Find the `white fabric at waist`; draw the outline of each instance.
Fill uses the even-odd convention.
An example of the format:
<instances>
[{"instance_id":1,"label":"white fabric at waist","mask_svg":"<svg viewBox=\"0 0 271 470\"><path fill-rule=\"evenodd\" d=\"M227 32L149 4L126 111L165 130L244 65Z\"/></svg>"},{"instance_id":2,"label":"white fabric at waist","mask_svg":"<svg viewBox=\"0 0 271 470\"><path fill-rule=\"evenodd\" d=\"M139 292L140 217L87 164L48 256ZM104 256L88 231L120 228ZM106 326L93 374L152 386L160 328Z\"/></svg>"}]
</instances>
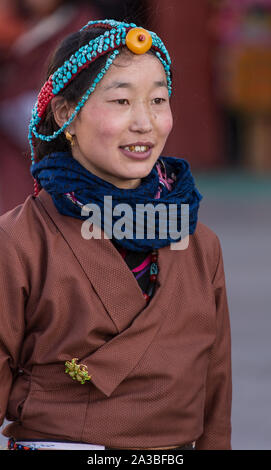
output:
<instances>
[{"instance_id":1,"label":"white fabric at waist","mask_svg":"<svg viewBox=\"0 0 271 470\"><path fill-rule=\"evenodd\" d=\"M54 450L104 450L105 446L100 445L96 444L72 443L66 442L42 441L24 441L16 440L16 444L20 444L24 446L30 447L32 448Z\"/></svg>"}]
</instances>

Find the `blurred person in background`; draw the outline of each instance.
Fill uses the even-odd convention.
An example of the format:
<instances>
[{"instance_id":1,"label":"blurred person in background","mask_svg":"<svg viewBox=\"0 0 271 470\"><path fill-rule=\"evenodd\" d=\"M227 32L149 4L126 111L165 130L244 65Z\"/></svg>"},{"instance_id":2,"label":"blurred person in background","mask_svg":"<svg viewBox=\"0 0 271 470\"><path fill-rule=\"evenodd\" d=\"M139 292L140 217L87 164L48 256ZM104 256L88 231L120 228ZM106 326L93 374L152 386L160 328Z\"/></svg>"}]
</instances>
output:
<instances>
[{"instance_id":1,"label":"blurred person in background","mask_svg":"<svg viewBox=\"0 0 271 470\"><path fill-rule=\"evenodd\" d=\"M215 62L217 95L225 116L225 124L228 146L228 156L230 163L261 173L271 172L271 160L270 156L271 140L271 0L211 0L214 10L210 25L210 29L217 42L217 49Z\"/></svg>"},{"instance_id":2,"label":"blurred person in background","mask_svg":"<svg viewBox=\"0 0 271 470\"><path fill-rule=\"evenodd\" d=\"M9 49L9 48L17 38L19 35L23 33L26 27L24 20L21 16L18 15L16 4L15 0L0 0L0 59Z\"/></svg>"},{"instance_id":3,"label":"blurred person in background","mask_svg":"<svg viewBox=\"0 0 271 470\"><path fill-rule=\"evenodd\" d=\"M33 183L29 170L29 160L26 154L28 147L27 141L28 125L31 115L31 110L36 100L37 92L44 78L48 54L64 36L76 30L90 18L94 20L100 16L97 4L93 5L91 0L84 1L62 0L12 0L8 2L2 0L0 4L0 11L3 15L0 24L0 61L1 67L0 86L0 129L1 149L0 172L0 213L3 213L20 203L33 191ZM9 28L4 29L4 23L8 21Z\"/></svg>"}]
</instances>

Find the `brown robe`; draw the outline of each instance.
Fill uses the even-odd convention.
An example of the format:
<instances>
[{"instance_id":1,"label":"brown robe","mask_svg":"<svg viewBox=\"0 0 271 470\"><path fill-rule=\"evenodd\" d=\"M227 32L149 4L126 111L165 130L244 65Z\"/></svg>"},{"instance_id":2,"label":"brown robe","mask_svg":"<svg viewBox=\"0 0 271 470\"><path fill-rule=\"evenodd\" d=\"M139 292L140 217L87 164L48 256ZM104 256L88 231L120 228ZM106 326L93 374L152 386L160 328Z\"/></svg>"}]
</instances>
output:
<instances>
[{"instance_id":1,"label":"brown robe","mask_svg":"<svg viewBox=\"0 0 271 470\"><path fill-rule=\"evenodd\" d=\"M81 235L82 220L59 214L52 199L44 189L37 197L29 196L24 203L0 217L0 377L0 425L5 417L14 422L5 427L4 434L20 439L49 439L77 441L121 448L178 446L196 440L196 449L231 449L231 403L232 399L231 334L221 245L217 235L200 221L185 250L171 250L170 246L159 249L158 258L159 272L156 292L147 306L141 289L133 274L111 241L105 238L86 240ZM78 357L78 362L87 366L91 380L83 384L73 381L65 371L65 362Z\"/></svg>"}]
</instances>

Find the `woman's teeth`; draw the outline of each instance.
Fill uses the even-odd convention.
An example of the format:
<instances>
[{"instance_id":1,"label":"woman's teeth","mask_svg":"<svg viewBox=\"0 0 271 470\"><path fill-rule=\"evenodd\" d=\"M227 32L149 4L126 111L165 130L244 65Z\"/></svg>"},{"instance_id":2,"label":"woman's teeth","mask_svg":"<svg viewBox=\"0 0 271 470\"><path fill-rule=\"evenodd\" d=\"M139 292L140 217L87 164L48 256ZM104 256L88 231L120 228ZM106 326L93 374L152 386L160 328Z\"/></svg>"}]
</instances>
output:
<instances>
[{"instance_id":1,"label":"woman's teeth","mask_svg":"<svg viewBox=\"0 0 271 470\"><path fill-rule=\"evenodd\" d=\"M124 149L129 151L132 152L147 152L149 150L149 146L128 146L124 147Z\"/></svg>"}]
</instances>

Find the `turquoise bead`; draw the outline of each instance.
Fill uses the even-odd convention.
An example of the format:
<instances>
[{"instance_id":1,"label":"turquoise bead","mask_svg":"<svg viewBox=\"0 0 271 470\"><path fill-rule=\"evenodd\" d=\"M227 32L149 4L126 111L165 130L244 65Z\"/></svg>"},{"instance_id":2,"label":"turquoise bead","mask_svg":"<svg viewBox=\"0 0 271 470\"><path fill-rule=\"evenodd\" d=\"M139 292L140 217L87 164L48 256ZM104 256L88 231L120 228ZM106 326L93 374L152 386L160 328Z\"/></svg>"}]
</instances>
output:
<instances>
[{"instance_id":1,"label":"turquoise bead","mask_svg":"<svg viewBox=\"0 0 271 470\"><path fill-rule=\"evenodd\" d=\"M158 269L156 263L152 263L150 269L150 275L156 274L158 273Z\"/></svg>"}]
</instances>

